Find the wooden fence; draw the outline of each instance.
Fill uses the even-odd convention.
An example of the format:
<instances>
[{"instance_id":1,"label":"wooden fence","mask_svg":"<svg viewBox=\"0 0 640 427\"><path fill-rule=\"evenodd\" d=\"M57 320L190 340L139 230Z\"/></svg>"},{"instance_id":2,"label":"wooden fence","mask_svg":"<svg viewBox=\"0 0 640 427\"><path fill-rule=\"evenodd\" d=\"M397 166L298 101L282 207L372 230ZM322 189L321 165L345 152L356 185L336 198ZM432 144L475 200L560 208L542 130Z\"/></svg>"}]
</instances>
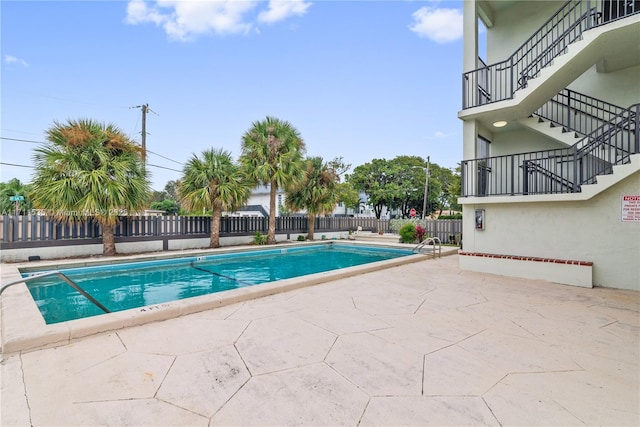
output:
<instances>
[{"instance_id":1,"label":"wooden fence","mask_svg":"<svg viewBox=\"0 0 640 427\"><path fill-rule=\"evenodd\" d=\"M94 218L88 216L85 220L72 223L58 222L49 217L36 215L1 215L0 220L0 247L9 249L16 243L32 242L29 246L37 246L37 242L47 242L49 246L52 241L71 240L98 239L102 235L100 226ZM158 237L180 238L209 236L211 228L211 217L205 216L121 216L115 230L116 239L123 238L130 240ZM315 229L316 233L331 232L346 232L360 228L364 230L390 232L390 224L388 220L378 220L374 218L324 217L316 218ZM267 234L268 219L263 217L221 217L220 237L252 235L256 232ZM438 236L442 242L450 242L450 236L462 233L462 220L426 220L427 236ZM276 234L302 234L308 231L308 217L277 217L276 222Z\"/></svg>"}]
</instances>

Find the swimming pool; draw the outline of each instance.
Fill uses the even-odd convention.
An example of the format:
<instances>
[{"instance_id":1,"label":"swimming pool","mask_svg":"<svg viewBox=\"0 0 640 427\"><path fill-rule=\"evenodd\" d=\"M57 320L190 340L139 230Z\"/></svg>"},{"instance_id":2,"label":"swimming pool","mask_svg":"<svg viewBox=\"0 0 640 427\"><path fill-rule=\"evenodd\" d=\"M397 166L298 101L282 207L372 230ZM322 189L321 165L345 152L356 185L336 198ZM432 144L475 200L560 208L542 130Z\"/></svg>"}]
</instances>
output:
<instances>
[{"instance_id":1,"label":"swimming pool","mask_svg":"<svg viewBox=\"0 0 640 427\"><path fill-rule=\"evenodd\" d=\"M59 270L112 312L154 305L302 276L412 255L410 250L385 247L375 247L330 243L225 254L205 255L149 261L123 263ZM104 312L57 276L31 280L27 286L46 323L51 324L100 315ZM31 271L22 276L44 273Z\"/></svg>"}]
</instances>

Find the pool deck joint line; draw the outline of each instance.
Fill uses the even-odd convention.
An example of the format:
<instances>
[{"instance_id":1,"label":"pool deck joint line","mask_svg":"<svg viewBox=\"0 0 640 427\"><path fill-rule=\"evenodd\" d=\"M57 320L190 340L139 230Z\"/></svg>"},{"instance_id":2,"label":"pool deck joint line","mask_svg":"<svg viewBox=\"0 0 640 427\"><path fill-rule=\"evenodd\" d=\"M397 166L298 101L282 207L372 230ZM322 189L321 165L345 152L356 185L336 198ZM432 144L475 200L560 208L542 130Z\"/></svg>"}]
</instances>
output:
<instances>
[{"instance_id":1,"label":"pool deck joint line","mask_svg":"<svg viewBox=\"0 0 640 427\"><path fill-rule=\"evenodd\" d=\"M255 298L151 323L102 332L50 348L2 354L1 371L0 426L195 425L334 425L357 426L390 425L479 425L496 426L519 425L597 425L640 426L640 293L633 291L565 286L538 280L521 279L459 270L458 255L400 265Z\"/></svg>"}]
</instances>

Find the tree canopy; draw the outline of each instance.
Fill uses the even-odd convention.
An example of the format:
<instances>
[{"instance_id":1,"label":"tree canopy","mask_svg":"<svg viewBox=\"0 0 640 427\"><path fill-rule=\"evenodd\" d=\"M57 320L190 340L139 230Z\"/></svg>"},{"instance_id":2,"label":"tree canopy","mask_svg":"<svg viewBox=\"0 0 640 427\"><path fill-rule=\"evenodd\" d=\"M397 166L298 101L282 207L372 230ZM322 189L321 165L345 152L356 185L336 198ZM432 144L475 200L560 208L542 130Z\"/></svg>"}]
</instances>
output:
<instances>
[{"instance_id":1,"label":"tree canopy","mask_svg":"<svg viewBox=\"0 0 640 427\"><path fill-rule=\"evenodd\" d=\"M117 127L86 119L80 119L60 123L56 122L47 132L48 144L34 151L35 174L30 195L35 208L44 210L57 219L63 221L73 221L89 216L93 217L102 225L103 243L103 254L112 255L116 253L114 233L114 227L123 213L139 211L145 207L150 195L149 181L142 160L142 149L132 141Z\"/></svg>"},{"instance_id":2,"label":"tree canopy","mask_svg":"<svg viewBox=\"0 0 640 427\"><path fill-rule=\"evenodd\" d=\"M305 170L302 160L306 150L304 142L298 131L291 123L272 117L267 116L265 120L254 122L242 137L240 162L248 178L255 184L269 185L270 189L270 197L267 244L275 244L276 198L278 189L286 189L291 186L295 186L304 178Z\"/></svg>"},{"instance_id":3,"label":"tree canopy","mask_svg":"<svg viewBox=\"0 0 640 427\"><path fill-rule=\"evenodd\" d=\"M250 187L241 170L234 161L229 151L221 149L204 150L200 158L194 154L184 167L183 178L180 182L178 190L182 204L189 210L199 210L212 209L210 247L219 247L220 218L223 210L233 211L246 202L250 194Z\"/></svg>"},{"instance_id":4,"label":"tree canopy","mask_svg":"<svg viewBox=\"0 0 640 427\"><path fill-rule=\"evenodd\" d=\"M376 159L355 168L352 174L347 175L347 182L354 188L367 194L369 199L367 203L374 208L375 215L379 219L384 207L401 212L402 217L408 217L411 209L416 209L418 216L422 216L425 194L425 186L427 166L426 160L416 156L399 156L391 160ZM449 169L441 167L435 163L429 163L429 177L427 187L427 199L425 217L434 212L451 206L458 194L455 189L459 187L459 176Z\"/></svg>"},{"instance_id":5,"label":"tree canopy","mask_svg":"<svg viewBox=\"0 0 640 427\"><path fill-rule=\"evenodd\" d=\"M315 218L319 215L333 212L336 206L338 198L338 192L337 185L340 179L339 173L343 164L339 159L327 163L323 161L322 157L310 157L305 160L305 174L302 180L295 186L289 187L285 193L285 202L288 208L295 210L306 210L308 217L308 239L313 241L314 235Z\"/></svg>"}]
</instances>

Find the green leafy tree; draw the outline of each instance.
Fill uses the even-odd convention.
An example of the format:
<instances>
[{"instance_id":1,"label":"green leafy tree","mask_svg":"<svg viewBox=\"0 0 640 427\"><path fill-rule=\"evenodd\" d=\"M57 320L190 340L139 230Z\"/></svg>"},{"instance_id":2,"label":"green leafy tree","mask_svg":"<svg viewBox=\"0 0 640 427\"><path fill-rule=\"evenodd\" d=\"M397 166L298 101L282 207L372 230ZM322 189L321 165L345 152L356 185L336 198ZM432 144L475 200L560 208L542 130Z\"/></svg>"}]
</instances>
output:
<instances>
[{"instance_id":1,"label":"green leafy tree","mask_svg":"<svg viewBox=\"0 0 640 427\"><path fill-rule=\"evenodd\" d=\"M344 203L345 207L349 209L352 209L357 212L362 202L360 199L358 190L355 189L351 183L347 182L341 182L337 184L336 189L338 195L337 200L338 203Z\"/></svg>"},{"instance_id":2,"label":"green leafy tree","mask_svg":"<svg viewBox=\"0 0 640 427\"><path fill-rule=\"evenodd\" d=\"M0 183L0 206L2 214L16 214L16 204L17 206L18 214L25 215L32 209L32 204L29 195L30 189L30 185L24 184L17 178L13 178L7 182ZM11 201L11 196L24 196L24 201Z\"/></svg>"},{"instance_id":3,"label":"green leafy tree","mask_svg":"<svg viewBox=\"0 0 640 427\"><path fill-rule=\"evenodd\" d=\"M426 161L418 156L399 156L389 161L392 178L390 188L392 192L391 199L389 202L389 208L400 210L403 218L408 217L411 209L415 208L421 215L423 206L426 174Z\"/></svg>"},{"instance_id":4,"label":"green leafy tree","mask_svg":"<svg viewBox=\"0 0 640 427\"><path fill-rule=\"evenodd\" d=\"M393 173L392 168L388 161L384 159L373 159L372 161L356 167L352 174L346 176L347 181L357 190L364 192L368 197L368 204L372 206L374 210L377 220L381 218L382 209L386 206L390 206L393 200Z\"/></svg>"},{"instance_id":5,"label":"green leafy tree","mask_svg":"<svg viewBox=\"0 0 640 427\"><path fill-rule=\"evenodd\" d=\"M215 248L220 246L220 221L223 210L233 211L247 202L250 192L250 187L244 177L239 166L233 161L230 152L220 149L204 150L201 158L194 154L184 167L183 176L178 189L181 203L187 210L212 210L211 223L210 247Z\"/></svg>"},{"instance_id":6,"label":"green leafy tree","mask_svg":"<svg viewBox=\"0 0 640 427\"><path fill-rule=\"evenodd\" d=\"M275 236L276 212L276 197L278 189L286 189L299 183L304 178L305 170L302 160L305 152L305 145L297 129L288 122L269 116L264 120L254 122L249 130L242 137L240 162L247 175L254 184L268 185L270 189L270 198L267 243L272 244L276 243Z\"/></svg>"},{"instance_id":7,"label":"green leafy tree","mask_svg":"<svg viewBox=\"0 0 640 427\"><path fill-rule=\"evenodd\" d=\"M181 208L179 203L178 189L179 181L173 180L169 180L162 191L153 191L151 197L151 204L150 208L153 209L165 210L168 214L174 214L179 212ZM174 209L176 205L178 209ZM157 207L161 205L163 207Z\"/></svg>"},{"instance_id":8,"label":"green leafy tree","mask_svg":"<svg viewBox=\"0 0 640 427\"><path fill-rule=\"evenodd\" d=\"M461 167L459 163L454 172L451 180L448 186L448 193L449 197L448 202L449 209L457 211L462 211L462 206L458 202L458 198L461 197Z\"/></svg>"},{"instance_id":9,"label":"green leafy tree","mask_svg":"<svg viewBox=\"0 0 640 427\"><path fill-rule=\"evenodd\" d=\"M164 211L168 215L176 215L180 210L180 206L178 202L174 200L170 199L165 199L158 202L153 202L150 207L151 209Z\"/></svg>"},{"instance_id":10,"label":"green leafy tree","mask_svg":"<svg viewBox=\"0 0 640 427\"><path fill-rule=\"evenodd\" d=\"M102 227L103 255L114 255L116 251L114 233L119 215L125 212L133 212L143 209L149 199L150 191L149 182L142 160L142 150L119 129L111 124L107 125L92 120L83 119L75 121L70 119L67 123L55 123L47 132L48 144L34 151L35 172L30 195L35 208L47 210L52 216L61 221L72 222L88 216L93 216Z\"/></svg>"},{"instance_id":11,"label":"green leafy tree","mask_svg":"<svg viewBox=\"0 0 640 427\"><path fill-rule=\"evenodd\" d=\"M178 190L180 184L180 180L169 180L166 184L164 188L164 192L166 193L168 199L177 200L179 199Z\"/></svg>"},{"instance_id":12,"label":"green leafy tree","mask_svg":"<svg viewBox=\"0 0 640 427\"><path fill-rule=\"evenodd\" d=\"M294 187L290 187L286 192L285 202L288 207L293 210L306 210L308 217L308 230L307 239L312 240L314 239L315 218L319 215L333 211L337 203L338 194L337 185L339 178L336 161L327 163L323 161L322 157L311 157L305 160L305 174L302 180Z\"/></svg>"}]
</instances>

